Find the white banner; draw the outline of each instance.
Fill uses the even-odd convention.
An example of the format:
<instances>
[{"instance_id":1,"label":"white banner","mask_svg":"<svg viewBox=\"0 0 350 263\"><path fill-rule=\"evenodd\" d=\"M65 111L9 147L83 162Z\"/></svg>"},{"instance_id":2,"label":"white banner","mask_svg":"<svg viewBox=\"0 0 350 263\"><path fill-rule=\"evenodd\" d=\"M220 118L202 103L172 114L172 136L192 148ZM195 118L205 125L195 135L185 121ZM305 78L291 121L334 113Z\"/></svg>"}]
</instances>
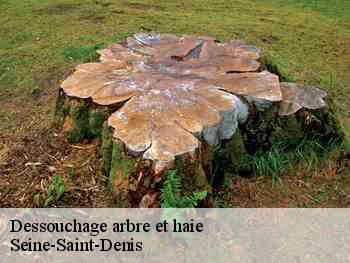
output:
<instances>
[{"instance_id":1,"label":"white banner","mask_svg":"<svg viewBox=\"0 0 350 263\"><path fill-rule=\"evenodd\" d=\"M350 210L346 209L0 209L0 262L100 262L245 262L350 262Z\"/></svg>"}]
</instances>

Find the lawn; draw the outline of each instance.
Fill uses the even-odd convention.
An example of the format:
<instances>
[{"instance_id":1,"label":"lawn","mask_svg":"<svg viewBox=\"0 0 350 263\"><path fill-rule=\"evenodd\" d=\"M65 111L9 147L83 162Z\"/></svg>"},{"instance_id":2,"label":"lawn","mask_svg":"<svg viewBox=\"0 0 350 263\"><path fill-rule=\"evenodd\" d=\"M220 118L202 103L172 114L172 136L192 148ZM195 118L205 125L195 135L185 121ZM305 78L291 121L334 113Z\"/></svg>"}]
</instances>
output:
<instances>
[{"instance_id":1,"label":"lawn","mask_svg":"<svg viewBox=\"0 0 350 263\"><path fill-rule=\"evenodd\" d=\"M265 60L274 65L285 79L318 86L328 91L335 111L347 139L350 140L350 0L285 0L204 0L178 1L76 0L0 0L0 191L0 199L8 198L15 201L2 201L4 206L34 206L41 195L45 197L45 184L50 184L56 174L64 176L66 184L66 193L58 205L106 206L105 197L104 181L98 173L98 156L90 157L95 152L90 145L72 146L63 142L51 127L55 101L60 81L71 72L76 64L97 59L95 50L139 31L150 31L213 36L220 40L238 38L262 48ZM305 164L300 164L300 172L292 173L286 168L277 186L272 177L266 176L254 178L235 178L227 185L237 194L229 197L220 195L219 202L232 206L346 206L350 205L349 172L349 154L342 152L341 157L337 156L316 168L313 172L305 172ZM82 149L90 154L81 154ZM87 201L78 201L89 196ZM57 141L51 141L50 137L55 137Z\"/></svg>"}]
</instances>

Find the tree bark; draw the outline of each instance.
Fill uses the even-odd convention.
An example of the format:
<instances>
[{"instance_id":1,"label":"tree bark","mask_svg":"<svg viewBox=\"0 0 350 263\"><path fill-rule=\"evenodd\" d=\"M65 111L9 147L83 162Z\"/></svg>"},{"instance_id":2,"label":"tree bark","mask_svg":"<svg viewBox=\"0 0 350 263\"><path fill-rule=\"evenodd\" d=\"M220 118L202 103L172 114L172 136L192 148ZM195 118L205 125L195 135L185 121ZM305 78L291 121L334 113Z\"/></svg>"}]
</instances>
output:
<instances>
[{"instance_id":1,"label":"tree bark","mask_svg":"<svg viewBox=\"0 0 350 263\"><path fill-rule=\"evenodd\" d=\"M325 144L333 137L339 135L337 123L330 111L325 99L327 95L323 90L312 87L305 87L292 83L280 83L278 76L265 70L259 59L261 50L238 41L219 44L210 38L185 36L181 38L170 34L150 35L141 33L127 39L127 43L115 44L100 51L100 62L78 65L75 72L62 83L57 102L55 119L57 124L66 134L69 142L76 143L97 138L101 138L101 151L104 173L108 177L111 191L118 207L151 206L159 206L159 197L165 173L169 170L176 170L182 181L183 194L206 191L210 194L206 205L210 205L212 190L217 175L213 166L217 157L224 165L233 166L237 174L252 174L252 168L248 161L257 151L268 151L271 147L280 143L310 139L316 139Z\"/></svg>"},{"instance_id":2,"label":"tree bark","mask_svg":"<svg viewBox=\"0 0 350 263\"><path fill-rule=\"evenodd\" d=\"M117 207L160 207L160 192L164 179L164 174L169 170L176 170L182 181L183 194L196 192L207 191L208 198L204 205L213 206L211 201L214 179L213 163L215 158L231 167L235 167L235 174L249 176L253 174L253 170L249 162L250 158L258 151L269 151L273 145L286 141L298 142L307 139L317 139L323 144L335 137L339 136L336 119L326 109L312 110L301 110L289 116L279 116L279 103L265 109L259 108L253 103L248 103L250 115L246 122L239 125L232 138L225 140L218 146L214 147L201 140L201 146L193 152L177 156L171 167L159 174L155 172L153 162L131 152L123 142L113 136L114 129L108 126L107 120L111 113L118 109L117 105L112 108L94 104L90 99L80 99L69 97L60 89L56 110L56 126L61 128L71 143L76 143L96 138L100 139L104 175L108 177L109 187L114 200ZM217 175L219 179L223 179L224 174Z\"/></svg>"}]
</instances>

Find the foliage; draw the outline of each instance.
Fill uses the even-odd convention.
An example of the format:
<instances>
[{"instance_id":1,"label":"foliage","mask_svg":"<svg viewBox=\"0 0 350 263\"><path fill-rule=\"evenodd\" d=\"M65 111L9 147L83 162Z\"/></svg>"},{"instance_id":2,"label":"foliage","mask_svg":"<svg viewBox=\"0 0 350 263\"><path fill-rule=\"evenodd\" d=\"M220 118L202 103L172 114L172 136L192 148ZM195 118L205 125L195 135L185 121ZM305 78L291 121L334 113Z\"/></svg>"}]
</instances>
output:
<instances>
[{"instance_id":1,"label":"foliage","mask_svg":"<svg viewBox=\"0 0 350 263\"><path fill-rule=\"evenodd\" d=\"M226 204L225 203L220 197L221 196L215 196L214 199L214 205L213 203L214 208L226 208Z\"/></svg>"},{"instance_id":2,"label":"foliage","mask_svg":"<svg viewBox=\"0 0 350 263\"><path fill-rule=\"evenodd\" d=\"M46 191L47 198L45 201L44 206L46 207L57 201L62 198L62 197L66 191L65 185L62 177L60 176L54 175L52 179L52 180L51 184L47 186Z\"/></svg>"},{"instance_id":3,"label":"foliage","mask_svg":"<svg viewBox=\"0 0 350 263\"><path fill-rule=\"evenodd\" d=\"M284 168L290 167L291 163L289 156L285 153L283 148L278 146L273 146L271 150L265 153L259 153L253 156L251 162L253 166L254 173L258 176L272 176L272 183L280 182L280 175Z\"/></svg>"},{"instance_id":4,"label":"foliage","mask_svg":"<svg viewBox=\"0 0 350 263\"><path fill-rule=\"evenodd\" d=\"M161 190L161 208L192 208L197 206L200 201L204 200L207 196L207 191L195 192L191 195L187 196L182 195L181 190L182 186L181 185L181 178L177 174L177 170L169 170L166 174L162 189Z\"/></svg>"},{"instance_id":5,"label":"foliage","mask_svg":"<svg viewBox=\"0 0 350 263\"><path fill-rule=\"evenodd\" d=\"M57 175L54 175L50 184L46 181L44 185L45 192L41 194L39 193L38 193L33 196L33 200L36 205L40 207L44 206L45 207L51 206L54 203L61 199L66 191L66 189L64 181L62 177Z\"/></svg>"},{"instance_id":6,"label":"foliage","mask_svg":"<svg viewBox=\"0 0 350 263\"><path fill-rule=\"evenodd\" d=\"M317 170L322 164L326 164L329 159L330 154L335 151L340 151L345 148L345 144L346 142L339 138L333 138L326 143L328 144L321 144L317 139L305 140L305 139L300 142L295 149L295 152L293 156L294 160L299 162L303 164L308 172L313 172Z\"/></svg>"},{"instance_id":7,"label":"foliage","mask_svg":"<svg viewBox=\"0 0 350 263\"><path fill-rule=\"evenodd\" d=\"M310 171L316 168L318 164L320 164L324 161L326 161L328 156L331 151L341 148L342 143L342 139L338 138L332 138L327 143L323 143L317 138L304 138L296 142L286 141L282 141L276 145L273 146L269 152L259 152L252 157L251 163L257 176L272 176L280 173L283 168L290 168L293 163L298 162L307 164L309 172Z\"/></svg>"},{"instance_id":8,"label":"foliage","mask_svg":"<svg viewBox=\"0 0 350 263\"><path fill-rule=\"evenodd\" d=\"M261 150L243 160L245 165L249 166L251 171L248 175L271 177L272 185L282 182L281 175L286 171L296 171L290 168L298 166L309 173L316 172L322 167L326 165L330 155L335 152L344 150L346 152L346 142L342 139L344 138L334 137L323 143L319 138L305 138L294 140L289 139L281 141L272 146L270 150L266 151ZM218 177L222 175L222 184L224 188L228 188L231 184L232 174L242 175L240 173L236 173L234 169L235 166L240 166L243 164L237 163L227 163L227 161L222 159L216 160L214 157L214 176Z\"/></svg>"}]
</instances>

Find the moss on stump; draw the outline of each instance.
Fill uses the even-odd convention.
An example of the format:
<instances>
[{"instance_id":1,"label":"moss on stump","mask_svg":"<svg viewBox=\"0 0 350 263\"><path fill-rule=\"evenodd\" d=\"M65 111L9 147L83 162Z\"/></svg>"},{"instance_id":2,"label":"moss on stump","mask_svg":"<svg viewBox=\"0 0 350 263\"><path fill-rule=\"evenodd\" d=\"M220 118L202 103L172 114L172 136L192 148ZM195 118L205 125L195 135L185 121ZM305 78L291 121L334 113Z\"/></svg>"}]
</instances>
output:
<instances>
[{"instance_id":1,"label":"moss on stump","mask_svg":"<svg viewBox=\"0 0 350 263\"><path fill-rule=\"evenodd\" d=\"M219 159L221 166L215 175L221 182L225 181L225 176L240 175L246 176L254 173L250 160L255 153L269 150L274 145L281 143L287 143L297 145L298 141L317 138L321 143L326 143L332 138L341 136L337 128L337 121L328 111L322 110L313 111L301 110L291 116L279 116L277 105L262 111L256 109L254 105L249 106L250 117L244 124L240 125L230 139L222 141L219 150L202 141L200 148L195 153L182 155L177 157L172 167L167 169L176 170L182 181L182 191L185 195L190 193L206 191L208 195L206 201L202 203L206 206L211 206L211 198L213 191L214 173ZM67 135L68 140L72 143L81 142L86 139L101 138L101 152L104 173L108 178L108 183L116 207L160 207L160 192L163 182L163 176L166 171L160 174L155 174L152 161L143 159L142 156L136 156L129 152L126 146L120 141L113 137L113 128L109 127L106 121L111 111L107 107L97 106L87 100L65 97L61 93L57 101L55 120L56 126L61 127Z\"/></svg>"}]
</instances>

